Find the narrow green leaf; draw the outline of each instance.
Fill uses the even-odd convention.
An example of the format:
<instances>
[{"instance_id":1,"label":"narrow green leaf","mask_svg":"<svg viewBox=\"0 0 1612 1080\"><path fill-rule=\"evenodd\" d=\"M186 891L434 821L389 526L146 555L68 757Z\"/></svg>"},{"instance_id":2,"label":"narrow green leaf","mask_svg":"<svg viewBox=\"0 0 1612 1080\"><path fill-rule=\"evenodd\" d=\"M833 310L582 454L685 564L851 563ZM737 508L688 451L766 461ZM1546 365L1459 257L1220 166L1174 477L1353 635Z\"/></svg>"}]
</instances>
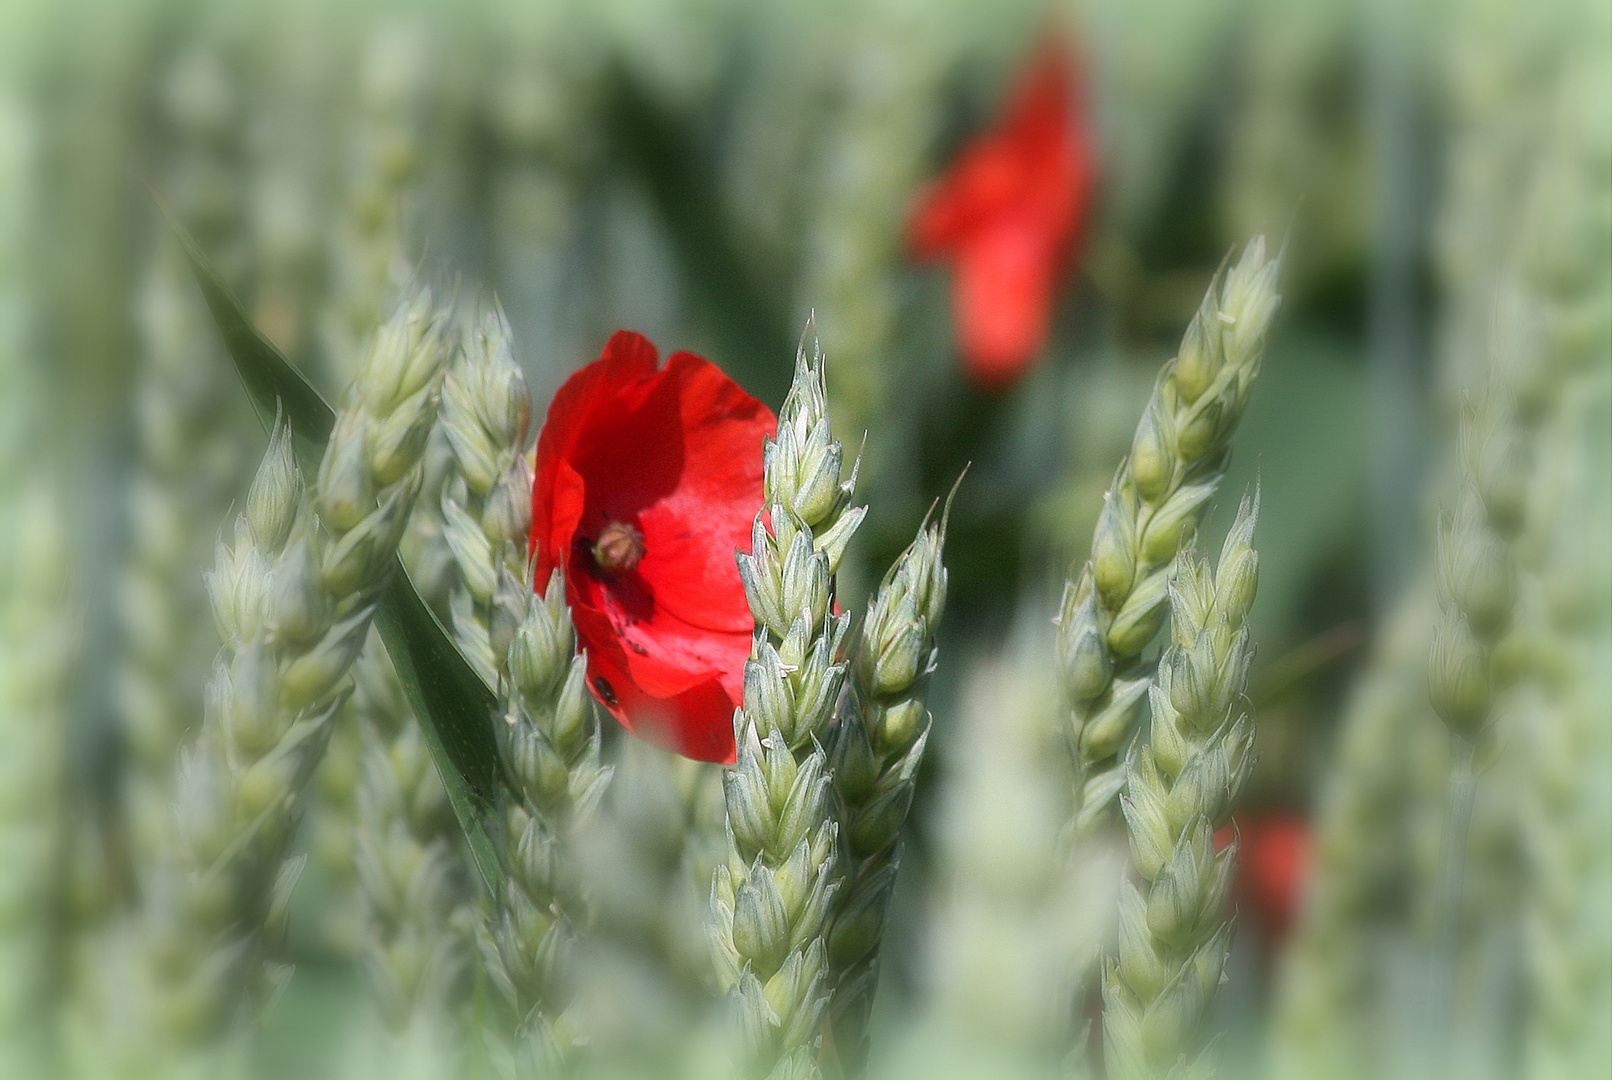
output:
<instances>
[{"instance_id":1,"label":"narrow green leaf","mask_svg":"<svg viewBox=\"0 0 1612 1080\"><path fill-rule=\"evenodd\" d=\"M306 477L315 476L334 422L334 410L279 349L255 328L245 310L207 258L196 239L180 224L160 197L152 193L157 205L176 235L190 263L206 303L260 419L270 425L278 409L283 411L292 431L297 459Z\"/></svg>"},{"instance_id":2,"label":"narrow green leaf","mask_svg":"<svg viewBox=\"0 0 1612 1080\"><path fill-rule=\"evenodd\" d=\"M376 622L406 695L418 719L480 873L495 895L502 886L503 871L487 827L497 803L500 778L497 744L492 726L497 700L420 597L399 558L378 609ZM292 429L299 464L307 477L315 476L334 422L334 410L288 359L254 327L245 310L191 236L158 198L156 203L180 241L228 351L266 429L281 411Z\"/></svg>"},{"instance_id":3,"label":"narrow green leaf","mask_svg":"<svg viewBox=\"0 0 1612 1080\"><path fill-rule=\"evenodd\" d=\"M400 559L377 612L377 624L393 664L446 786L475 861L488 887L498 896L504 872L486 825L497 805L500 778L497 743L491 726L496 706L495 699L417 593Z\"/></svg>"}]
</instances>

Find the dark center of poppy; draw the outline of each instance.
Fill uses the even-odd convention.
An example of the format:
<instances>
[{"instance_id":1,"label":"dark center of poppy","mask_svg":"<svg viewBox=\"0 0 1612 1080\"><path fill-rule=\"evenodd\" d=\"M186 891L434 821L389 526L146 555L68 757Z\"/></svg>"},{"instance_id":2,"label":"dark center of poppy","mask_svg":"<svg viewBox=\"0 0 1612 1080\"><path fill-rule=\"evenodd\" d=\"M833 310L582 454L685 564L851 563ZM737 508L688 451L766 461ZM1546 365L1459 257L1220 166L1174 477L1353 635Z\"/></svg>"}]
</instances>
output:
<instances>
[{"instance_id":1,"label":"dark center of poppy","mask_svg":"<svg viewBox=\"0 0 1612 1080\"><path fill-rule=\"evenodd\" d=\"M635 569L643 557L646 550L642 533L632 526L621 522L611 521L602 530L592 548L594 559L600 570L606 574L614 574Z\"/></svg>"}]
</instances>

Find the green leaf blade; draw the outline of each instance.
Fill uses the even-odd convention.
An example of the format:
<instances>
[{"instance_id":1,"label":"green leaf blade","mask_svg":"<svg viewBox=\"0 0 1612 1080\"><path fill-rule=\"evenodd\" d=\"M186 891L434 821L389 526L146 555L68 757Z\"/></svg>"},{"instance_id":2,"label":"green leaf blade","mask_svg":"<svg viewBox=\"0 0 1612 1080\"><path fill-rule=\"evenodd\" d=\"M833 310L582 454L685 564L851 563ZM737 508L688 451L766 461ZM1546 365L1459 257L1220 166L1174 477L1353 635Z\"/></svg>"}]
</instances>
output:
<instances>
[{"instance_id":1,"label":"green leaf blade","mask_svg":"<svg viewBox=\"0 0 1612 1080\"><path fill-rule=\"evenodd\" d=\"M495 894L502 885L503 868L487 825L496 810L501 779L497 747L491 726L496 700L439 625L437 618L418 595L400 559L377 614L377 625L411 707L421 722L422 731L480 874Z\"/></svg>"}]
</instances>

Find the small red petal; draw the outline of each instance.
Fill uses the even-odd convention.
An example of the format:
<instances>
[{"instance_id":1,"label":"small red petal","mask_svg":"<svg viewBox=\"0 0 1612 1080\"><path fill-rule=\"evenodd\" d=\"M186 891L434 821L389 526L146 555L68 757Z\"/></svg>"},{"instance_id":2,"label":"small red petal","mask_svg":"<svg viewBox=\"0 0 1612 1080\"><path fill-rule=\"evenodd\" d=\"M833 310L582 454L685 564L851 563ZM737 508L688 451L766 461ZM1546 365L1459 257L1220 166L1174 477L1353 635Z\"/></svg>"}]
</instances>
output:
<instances>
[{"instance_id":1,"label":"small red petal","mask_svg":"<svg viewBox=\"0 0 1612 1080\"><path fill-rule=\"evenodd\" d=\"M956 268L956 313L958 334L969 373L979 385L989 389L1000 388L1016 379L1044 347L1049 330L1052 289L1057 260L1041 233L1026 227L1006 227L979 234L959 255Z\"/></svg>"},{"instance_id":2,"label":"small red petal","mask_svg":"<svg viewBox=\"0 0 1612 1080\"><path fill-rule=\"evenodd\" d=\"M1056 279L1072 251L1088 211L1094 180L1092 139L1081 100L1074 57L1061 39L1051 38L1037 52L1007 100L996 124L963 150L951 168L922 196L909 228L908 241L916 258L955 257L957 264L955 283L959 337L970 374L983 385L999 388L1019 376L1044 346Z\"/></svg>"},{"instance_id":3,"label":"small red petal","mask_svg":"<svg viewBox=\"0 0 1612 1080\"><path fill-rule=\"evenodd\" d=\"M571 455L577 441L592 427L596 412L613 398L620 388L654 376L658 366L658 351L648 339L631 331L617 331L607 343L599 359L576 372L560 387L551 401L537 447L531 539L531 550L536 559L536 586L541 591L565 549L544 548L543 541L555 538L558 532L547 496L557 484L557 470Z\"/></svg>"}]
</instances>

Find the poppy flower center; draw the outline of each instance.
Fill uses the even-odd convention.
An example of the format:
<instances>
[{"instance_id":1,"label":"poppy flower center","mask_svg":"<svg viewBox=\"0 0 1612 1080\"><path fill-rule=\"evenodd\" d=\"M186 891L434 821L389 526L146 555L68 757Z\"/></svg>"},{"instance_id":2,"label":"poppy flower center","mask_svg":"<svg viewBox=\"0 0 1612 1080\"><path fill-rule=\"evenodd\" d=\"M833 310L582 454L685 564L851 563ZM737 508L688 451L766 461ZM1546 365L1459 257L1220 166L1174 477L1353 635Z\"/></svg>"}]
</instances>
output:
<instances>
[{"instance_id":1,"label":"poppy flower center","mask_svg":"<svg viewBox=\"0 0 1612 1080\"><path fill-rule=\"evenodd\" d=\"M596 564L607 575L635 569L639 564L646 550L642 533L630 525L621 522L611 521L606 525L593 545L592 551Z\"/></svg>"}]
</instances>

